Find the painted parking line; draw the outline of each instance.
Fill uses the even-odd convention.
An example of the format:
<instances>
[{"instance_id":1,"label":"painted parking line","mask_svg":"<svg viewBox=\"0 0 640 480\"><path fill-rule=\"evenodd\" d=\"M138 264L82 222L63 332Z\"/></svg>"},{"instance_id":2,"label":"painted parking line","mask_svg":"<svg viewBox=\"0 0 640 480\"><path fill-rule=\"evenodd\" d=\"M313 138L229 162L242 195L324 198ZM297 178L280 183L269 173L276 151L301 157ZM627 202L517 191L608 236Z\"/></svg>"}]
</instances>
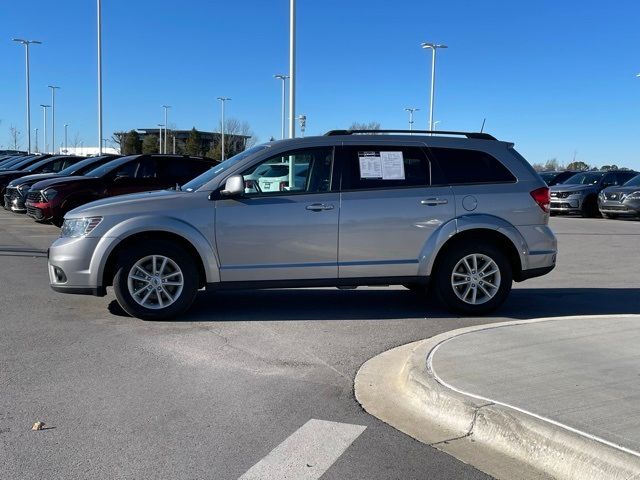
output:
<instances>
[{"instance_id":1,"label":"painted parking line","mask_svg":"<svg viewBox=\"0 0 640 480\"><path fill-rule=\"evenodd\" d=\"M356 439L366 428L366 426L311 419L285 440L261 460L241 476L239 480L293 479L300 480L318 480Z\"/></svg>"}]
</instances>

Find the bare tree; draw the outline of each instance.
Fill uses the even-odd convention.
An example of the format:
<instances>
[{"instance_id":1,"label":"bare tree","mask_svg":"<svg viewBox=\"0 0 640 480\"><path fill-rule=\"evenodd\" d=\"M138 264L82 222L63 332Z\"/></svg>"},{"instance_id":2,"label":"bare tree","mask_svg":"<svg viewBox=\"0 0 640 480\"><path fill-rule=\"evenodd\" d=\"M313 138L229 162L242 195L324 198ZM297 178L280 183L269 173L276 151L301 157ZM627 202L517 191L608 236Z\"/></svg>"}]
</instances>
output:
<instances>
[{"instance_id":1,"label":"bare tree","mask_svg":"<svg viewBox=\"0 0 640 480\"><path fill-rule=\"evenodd\" d=\"M381 126L380 122L374 121L370 121L372 122L364 123L358 122L354 122L350 125L349 130L380 130Z\"/></svg>"},{"instance_id":2,"label":"bare tree","mask_svg":"<svg viewBox=\"0 0 640 480\"><path fill-rule=\"evenodd\" d=\"M77 149L81 143L81 140L79 132L76 132L71 142L71 146L75 149Z\"/></svg>"},{"instance_id":3,"label":"bare tree","mask_svg":"<svg viewBox=\"0 0 640 480\"><path fill-rule=\"evenodd\" d=\"M10 144L14 150L18 150L20 146L21 139L21 135L20 131L18 131L16 127L12 125L9 129L10 140Z\"/></svg>"}]
</instances>

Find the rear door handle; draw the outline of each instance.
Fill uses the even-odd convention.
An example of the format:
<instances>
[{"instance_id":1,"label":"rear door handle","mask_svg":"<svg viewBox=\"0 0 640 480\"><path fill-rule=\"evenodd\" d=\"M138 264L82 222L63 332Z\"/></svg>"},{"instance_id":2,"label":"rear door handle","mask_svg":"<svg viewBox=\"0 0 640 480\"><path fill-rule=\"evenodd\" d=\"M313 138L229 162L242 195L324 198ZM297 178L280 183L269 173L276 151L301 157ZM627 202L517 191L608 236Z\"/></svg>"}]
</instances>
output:
<instances>
[{"instance_id":1,"label":"rear door handle","mask_svg":"<svg viewBox=\"0 0 640 480\"><path fill-rule=\"evenodd\" d=\"M317 203L306 206L305 209L311 211L318 211L331 210L335 207L333 205L327 204L326 204Z\"/></svg>"},{"instance_id":2,"label":"rear door handle","mask_svg":"<svg viewBox=\"0 0 640 480\"><path fill-rule=\"evenodd\" d=\"M420 201L422 202L419 202L423 205L432 206L447 204L448 200L444 199L434 198L429 198L425 199Z\"/></svg>"}]
</instances>

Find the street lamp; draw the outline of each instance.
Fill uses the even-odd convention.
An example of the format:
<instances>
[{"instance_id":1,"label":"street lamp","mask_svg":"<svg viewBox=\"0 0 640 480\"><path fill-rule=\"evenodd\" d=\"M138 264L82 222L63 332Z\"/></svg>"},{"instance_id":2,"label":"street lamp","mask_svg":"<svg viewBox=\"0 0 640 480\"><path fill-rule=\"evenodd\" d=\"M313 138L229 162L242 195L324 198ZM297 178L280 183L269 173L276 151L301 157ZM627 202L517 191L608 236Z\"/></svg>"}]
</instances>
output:
<instances>
[{"instance_id":1,"label":"street lamp","mask_svg":"<svg viewBox=\"0 0 640 480\"><path fill-rule=\"evenodd\" d=\"M420 45L424 49L431 49L432 51L431 83L430 100L429 126L429 130L433 130L434 101L435 89L435 77L436 57L436 53L437 49L449 48L445 45L425 42Z\"/></svg>"},{"instance_id":2,"label":"street lamp","mask_svg":"<svg viewBox=\"0 0 640 480\"><path fill-rule=\"evenodd\" d=\"M12 40L21 44L25 46L26 77L26 99L27 121L28 150L28 152L31 152L31 128L30 105L30 67L29 44L41 44L42 42L34 40L29 40L14 38Z\"/></svg>"},{"instance_id":3,"label":"street lamp","mask_svg":"<svg viewBox=\"0 0 640 480\"><path fill-rule=\"evenodd\" d=\"M296 6L296 0L290 0L290 43L289 74L290 78L289 87L289 138L295 138L295 103L296 99L295 94L295 79L296 81L295 64L296 36L296 16L295 12Z\"/></svg>"},{"instance_id":4,"label":"street lamp","mask_svg":"<svg viewBox=\"0 0 640 480\"><path fill-rule=\"evenodd\" d=\"M157 124L157 125L159 128L159 153L162 154L163 138L162 136L163 124Z\"/></svg>"},{"instance_id":5,"label":"street lamp","mask_svg":"<svg viewBox=\"0 0 640 480\"><path fill-rule=\"evenodd\" d=\"M409 130L411 131L413 130L414 116L414 112L421 110L418 108L414 108L408 107L404 109L409 113Z\"/></svg>"},{"instance_id":6,"label":"street lamp","mask_svg":"<svg viewBox=\"0 0 640 480\"><path fill-rule=\"evenodd\" d=\"M306 128L306 122L307 118L306 114L302 114L298 116L299 124L301 132L301 136L304 137Z\"/></svg>"},{"instance_id":7,"label":"street lamp","mask_svg":"<svg viewBox=\"0 0 640 480\"><path fill-rule=\"evenodd\" d=\"M436 131L437 129L437 124L441 123L441 121L434 121L433 124L433 131Z\"/></svg>"},{"instance_id":8,"label":"street lamp","mask_svg":"<svg viewBox=\"0 0 640 480\"><path fill-rule=\"evenodd\" d=\"M101 33L102 29L101 14L101 0L97 0L97 65L98 87L98 141L99 139L98 155L102 155L103 118L102 105L102 51L102 37Z\"/></svg>"},{"instance_id":9,"label":"street lamp","mask_svg":"<svg viewBox=\"0 0 640 480\"><path fill-rule=\"evenodd\" d=\"M39 153L38 150L38 128L35 128L35 153Z\"/></svg>"},{"instance_id":10,"label":"street lamp","mask_svg":"<svg viewBox=\"0 0 640 480\"><path fill-rule=\"evenodd\" d=\"M167 153L167 127L168 123L167 122L167 112L170 107L171 109L171 106L167 105L161 105L164 110L164 140L163 147L161 153Z\"/></svg>"},{"instance_id":11,"label":"street lamp","mask_svg":"<svg viewBox=\"0 0 640 480\"><path fill-rule=\"evenodd\" d=\"M55 139L55 91L56 89L60 89L60 87L50 85L47 87L51 89L52 99L52 149L52 153L55 153L55 144L56 146Z\"/></svg>"},{"instance_id":12,"label":"street lamp","mask_svg":"<svg viewBox=\"0 0 640 480\"><path fill-rule=\"evenodd\" d=\"M275 74L274 78L282 80L282 89L281 112L281 138L284 139L285 137L285 114L286 106L285 108L286 100L286 81L290 76L283 74Z\"/></svg>"},{"instance_id":13,"label":"street lamp","mask_svg":"<svg viewBox=\"0 0 640 480\"><path fill-rule=\"evenodd\" d=\"M68 154L68 146L67 139L68 139L67 135L67 131L69 124L64 124L64 153L67 154Z\"/></svg>"},{"instance_id":14,"label":"street lamp","mask_svg":"<svg viewBox=\"0 0 640 480\"><path fill-rule=\"evenodd\" d=\"M43 104L39 105L43 108L43 112L44 128L43 133L44 133L43 138L43 142L44 152L42 153L48 153L47 134L47 108L50 108L50 105L46 105Z\"/></svg>"},{"instance_id":15,"label":"street lamp","mask_svg":"<svg viewBox=\"0 0 640 480\"><path fill-rule=\"evenodd\" d=\"M225 106L225 102L233 99L226 97L218 97L217 99L221 101L221 160L224 161L225 159L225 131L224 118Z\"/></svg>"}]
</instances>

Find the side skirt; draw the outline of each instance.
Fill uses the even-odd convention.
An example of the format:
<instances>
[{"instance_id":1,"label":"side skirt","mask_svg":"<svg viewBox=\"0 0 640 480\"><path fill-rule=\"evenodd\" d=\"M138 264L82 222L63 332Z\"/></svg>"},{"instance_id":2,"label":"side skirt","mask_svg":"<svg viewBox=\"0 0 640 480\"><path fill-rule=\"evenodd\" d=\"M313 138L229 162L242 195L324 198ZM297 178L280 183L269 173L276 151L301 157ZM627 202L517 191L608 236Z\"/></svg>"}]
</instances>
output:
<instances>
[{"instance_id":1,"label":"side skirt","mask_svg":"<svg viewBox=\"0 0 640 480\"><path fill-rule=\"evenodd\" d=\"M300 279L264 281L230 281L224 282L208 283L206 287L207 291L223 290L246 289L267 289L290 288L334 287L382 286L416 284L427 286L430 277L416 276L400 276L398 277L369 277L347 278L311 279Z\"/></svg>"}]
</instances>

